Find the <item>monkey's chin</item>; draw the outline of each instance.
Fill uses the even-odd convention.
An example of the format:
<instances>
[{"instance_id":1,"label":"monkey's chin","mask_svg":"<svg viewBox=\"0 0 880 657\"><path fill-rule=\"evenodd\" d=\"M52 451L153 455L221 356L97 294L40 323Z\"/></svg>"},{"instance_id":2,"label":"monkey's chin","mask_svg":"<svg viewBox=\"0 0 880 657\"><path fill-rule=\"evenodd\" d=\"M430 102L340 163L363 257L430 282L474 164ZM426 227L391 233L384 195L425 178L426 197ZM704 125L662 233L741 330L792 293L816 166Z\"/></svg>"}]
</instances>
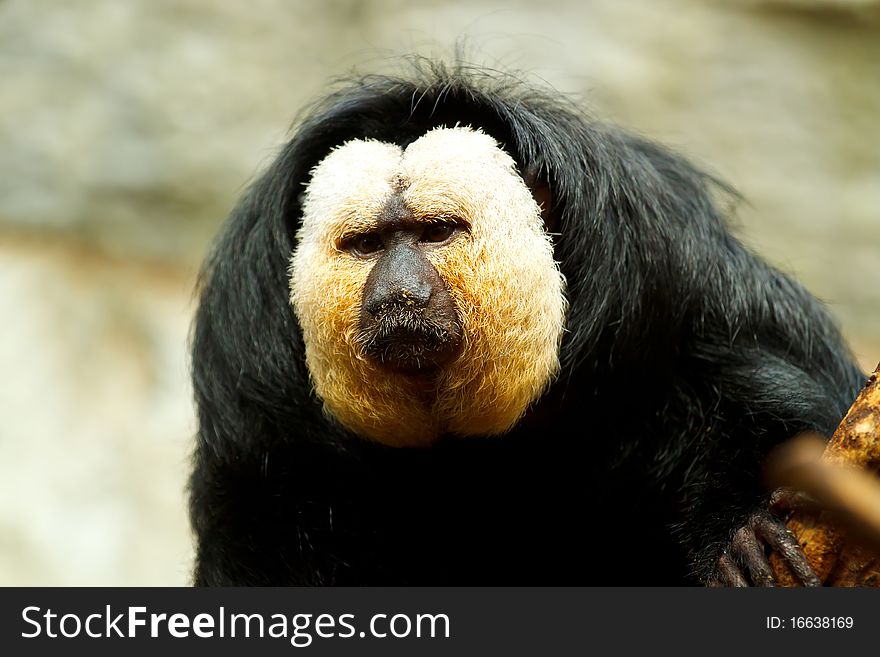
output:
<instances>
[{"instance_id":1,"label":"monkey's chin","mask_svg":"<svg viewBox=\"0 0 880 657\"><path fill-rule=\"evenodd\" d=\"M394 372L418 378L431 378L458 356L462 342L459 330L441 329L432 326L429 330L423 330L418 326L409 325L380 330L366 341L366 355L380 367Z\"/></svg>"}]
</instances>

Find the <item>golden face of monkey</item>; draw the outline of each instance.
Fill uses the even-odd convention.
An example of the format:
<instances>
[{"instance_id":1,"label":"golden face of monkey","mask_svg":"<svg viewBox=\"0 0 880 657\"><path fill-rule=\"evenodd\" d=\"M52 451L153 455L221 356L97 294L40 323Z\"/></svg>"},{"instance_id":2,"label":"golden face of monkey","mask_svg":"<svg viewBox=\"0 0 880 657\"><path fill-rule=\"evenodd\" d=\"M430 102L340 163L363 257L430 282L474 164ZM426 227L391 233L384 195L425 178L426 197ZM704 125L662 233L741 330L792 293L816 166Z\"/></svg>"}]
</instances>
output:
<instances>
[{"instance_id":1,"label":"golden face of monkey","mask_svg":"<svg viewBox=\"0 0 880 657\"><path fill-rule=\"evenodd\" d=\"M511 429L551 382L559 369L558 354L566 310L563 278L553 258L552 245L544 230L540 209L509 157L488 134L460 127L434 129L406 147L370 140L353 140L335 149L314 169L304 199L302 224L291 263L291 302L301 326L312 383L327 412L355 434L392 446L428 446L442 435L475 436L500 435Z\"/></svg>"}]
</instances>

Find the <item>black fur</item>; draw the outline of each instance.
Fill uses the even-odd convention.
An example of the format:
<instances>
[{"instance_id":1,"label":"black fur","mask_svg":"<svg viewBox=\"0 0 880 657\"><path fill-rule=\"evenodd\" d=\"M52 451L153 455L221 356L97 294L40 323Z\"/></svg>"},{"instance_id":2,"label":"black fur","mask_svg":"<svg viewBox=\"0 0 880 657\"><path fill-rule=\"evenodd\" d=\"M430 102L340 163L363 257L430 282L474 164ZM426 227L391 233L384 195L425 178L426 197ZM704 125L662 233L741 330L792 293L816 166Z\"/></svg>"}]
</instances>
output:
<instances>
[{"instance_id":1,"label":"black fur","mask_svg":"<svg viewBox=\"0 0 880 657\"><path fill-rule=\"evenodd\" d=\"M795 282L753 255L728 232L714 197L729 193L714 180L664 148L591 120L556 95L533 90L509 76L425 64L409 78L369 76L352 81L310 112L269 170L248 191L231 216L205 266L193 340L193 376L200 423L191 484L191 515L198 542L195 582L204 585L325 584L668 584L705 582L733 529L768 497L760 481L761 460L771 445L807 429L830 434L864 380L823 307ZM300 330L288 300L288 267L301 214L299 198L312 168L334 147L350 139L367 137L406 145L434 126L475 125L498 139L528 175L549 185L557 259L568 282L569 310L558 381L509 435L491 439L449 439L430 449L393 449L362 441L327 418L310 387Z\"/></svg>"}]
</instances>

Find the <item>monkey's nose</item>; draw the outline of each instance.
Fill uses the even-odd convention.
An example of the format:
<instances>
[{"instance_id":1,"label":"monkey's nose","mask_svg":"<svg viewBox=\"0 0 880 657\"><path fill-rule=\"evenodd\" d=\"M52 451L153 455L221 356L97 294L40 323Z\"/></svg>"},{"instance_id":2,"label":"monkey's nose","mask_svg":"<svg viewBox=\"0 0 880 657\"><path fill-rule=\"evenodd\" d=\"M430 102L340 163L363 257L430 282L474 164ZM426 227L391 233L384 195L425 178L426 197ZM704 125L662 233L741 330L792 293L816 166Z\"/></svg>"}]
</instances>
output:
<instances>
[{"instance_id":1,"label":"monkey's nose","mask_svg":"<svg viewBox=\"0 0 880 657\"><path fill-rule=\"evenodd\" d=\"M432 289L430 284L426 281L418 281L418 282L400 288L397 293L396 298L397 303L403 307L424 308L430 300Z\"/></svg>"},{"instance_id":2,"label":"monkey's nose","mask_svg":"<svg viewBox=\"0 0 880 657\"><path fill-rule=\"evenodd\" d=\"M428 306L435 288L442 287L443 283L433 266L418 249L404 243L392 243L374 265L366 281L361 308L374 317L390 311L421 311Z\"/></svg>"},{"instance_id":3,"label":"monkey's nose","mask_svg":"<svg viewBox=\"0 0 880 657\"><path fill-rule=\"evenodd\" d=\"M393 290L385 290L385 294L373 294L367 299L365 305L368 312L375 316L393 310L419 310L427 307L431 297L432 289L430 284L424 281L394 288Z\"/></svg>"}]
</instances>

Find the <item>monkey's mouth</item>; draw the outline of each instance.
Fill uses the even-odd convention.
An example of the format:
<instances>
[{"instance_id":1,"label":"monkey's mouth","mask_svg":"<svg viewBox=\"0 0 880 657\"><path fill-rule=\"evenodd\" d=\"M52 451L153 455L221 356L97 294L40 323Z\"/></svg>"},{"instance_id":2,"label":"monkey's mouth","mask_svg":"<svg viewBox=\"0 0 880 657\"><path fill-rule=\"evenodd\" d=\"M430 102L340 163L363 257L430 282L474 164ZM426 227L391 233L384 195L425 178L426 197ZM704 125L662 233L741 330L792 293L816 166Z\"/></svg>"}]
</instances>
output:
<instances>
[{"instance_id":1,"label":"monkey's mouth","mask_svg":"<svg viewBox=\"0 0 880 657\"><path fill-rule=\"evenodd\" d=\"M446 364L456 356L462 341L460 325L456 322L435 322L407 313L394 313L376 320L363 328L359 340L364 353L369 357L383 366L409 374L422 374L429 373Z\"/></svg>"}]
</instances>

